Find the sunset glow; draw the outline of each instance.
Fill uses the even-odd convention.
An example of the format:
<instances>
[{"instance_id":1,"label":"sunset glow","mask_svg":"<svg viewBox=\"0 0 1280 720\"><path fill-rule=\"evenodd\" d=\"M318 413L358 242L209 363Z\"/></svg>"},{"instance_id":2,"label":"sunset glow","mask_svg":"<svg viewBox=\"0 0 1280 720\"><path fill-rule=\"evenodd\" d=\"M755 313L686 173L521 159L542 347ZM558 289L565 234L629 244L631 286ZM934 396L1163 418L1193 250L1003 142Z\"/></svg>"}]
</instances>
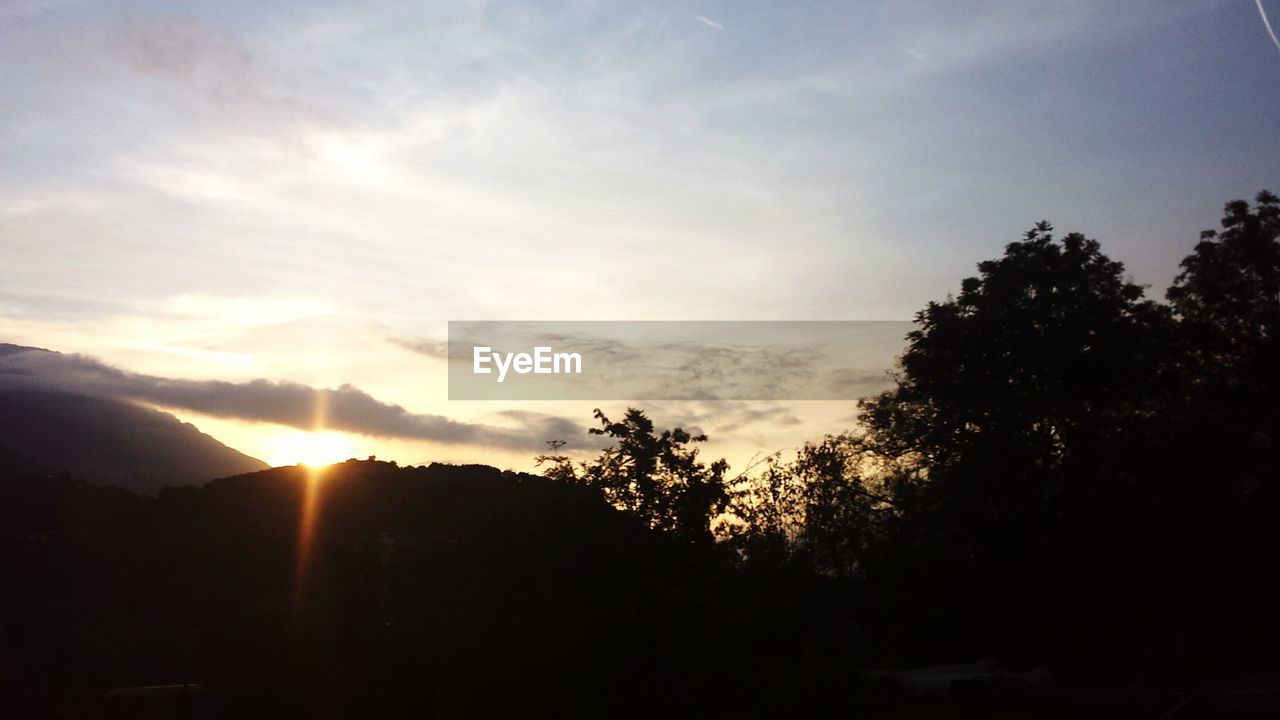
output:
<instances>
[{"instance_id":1,"label":"sunset glow","mask_svg":"<svg viewBox=\"0 0 1280 720\"><path fill-rule=\"evenodd\" d=\"M1280 382L1280 0L669 2L0 0L0 396L0 638L0 717L558 718L811 717L1280 717L1280 630L1268 568L1280 543Z\"/></svg>"},{"instance_id":2,"label":"sunset glow","mask_svg":"<svg viewBox=\"0 0 1280 720\"><path fill-rule=\"evenodd\" d=\"M299 464L313 466L329 464L344 461L353 456L353 448L350 438L339 433L327 432L308 432L296 431L273 436L268 442L273 449L267 460L273 466L281 466Z\"/></svg>"}]
</instances>

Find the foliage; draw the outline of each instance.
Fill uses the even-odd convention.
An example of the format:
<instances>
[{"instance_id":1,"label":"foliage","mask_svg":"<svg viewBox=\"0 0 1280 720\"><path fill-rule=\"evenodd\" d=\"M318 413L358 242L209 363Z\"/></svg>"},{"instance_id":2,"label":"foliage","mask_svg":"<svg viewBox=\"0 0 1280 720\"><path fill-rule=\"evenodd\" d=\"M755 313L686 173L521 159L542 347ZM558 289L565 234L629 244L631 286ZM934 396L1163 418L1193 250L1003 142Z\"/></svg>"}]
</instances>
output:
<instances>
[{"instance_id":1,"label":"foliage","mask_svg":"<svg viewBox=\"0 0 1280 720\"><path fill-rule=\"evenodd\" d=\"M765 459L762 473L740 478L732 489L724 535L745 562L781 567L796 567L845 581L855 576L877 530L881 515L888 510L889 501L878 492L874 466L860 437L839 434L800 447L791 463L782 462L777 453Z\"/></svg>"},{"instance_id":2,"label":"foliage","mask_svg":"<svg viewBox=\"0 0 1280 720\"><path fill-rule=\"evenodd\" d=\"M641 409L629 408L620 422L613 422L597 408L594 415L602 427L590 429L591 434L608 437L614 442L592 462L584 463L576 470L567 456L554 454L564 445L558 441L551 442L552 454L537 457L538 465L548 465L547 477L564 481L578 482L595 489L612 505L641 519L651 528L668 532L689 542L704 544L712 540L711 525L726 501L725 478L727 463L722 459L707 465L698 460L698 449L690 445L706 441L706 435L694 435L681 428L657 432L652 422Z\"/></svg>"},{"instance_id":3,"label":"foliage","mask_svg":"<svg viewBox=\"0 0 1280 720\"><path fill-rule=\"evenodd\" d=\"M1280 246L1275 240L1280 234L1280 200L1274 194L1264 191L1258 194L1255 209L1244 201L1228 202L1222 223L1223 231L1205 230L1191 255L1182 261L1180 273L1166 294L1170 303L1199 345L1193 351L1208 363L1227 364L1251 360L1254 353L1262 347L1274 348L1280 328Z\"/></svg>"},{"instance_id":4,"label":"foliage","mask_svg":"<svg viewBox=\"0 0 1280 720\"><path fill-rule=\"evenodd\" d=\"M894 511L867 562L871 591L889 608L879 624L890 635L921 634L936 654L968 647L1105 667L1204 673L1257 658L1276 637L1258 632L1268 622L1250 566L1262 563L1276 536L1276 331L1280 300L1280 248L1275 197L1263 192L1254 211L1244 202L1228 203L1222 234L1206 232L1169 292L1169 306L1149 301L1094 241L1073 233L1057 241L1043 222L962 283L960 296L924 308L900 362L897 387L861 403L868 447L897 463L885 480ZM1187 577L1177 593L1166 590L1167 577Z\"/></svg>"},{"instance_id":5,"label":"foliage","mask_svg":"<svg viewBox=\"0 0 1280 720\"><path fill-rule=\"evenodd\" d=\"M836 579L855 590L865 638L877 654L916 661L993 653L1071 666L1201 674L1247 665L1280 636L1259 631L1269 613L1255 571L1280 539L1280 478L1276 477L1278 331L1280 323L1280 201L1264 191L1253 208L1241 200L1227 204L1221 232L1206 231L1167 293L1167 305L1149 299L1097 242L1075 232L1058 238L1043 221L961 283L959 296L928 304L919 314L899 362L895 388L860 403L860 430L804 445L790 462L775 454L732 482L719 534L746 567ZM589 470L618 506L655 520L651 466L628 459L656 457L652 432L630 420L598 431L625 440ZM1178 593L1166 590L1170 577L1185 577ZM563 457L554 472L573 474Z\"/></svg>"}]
</instances>

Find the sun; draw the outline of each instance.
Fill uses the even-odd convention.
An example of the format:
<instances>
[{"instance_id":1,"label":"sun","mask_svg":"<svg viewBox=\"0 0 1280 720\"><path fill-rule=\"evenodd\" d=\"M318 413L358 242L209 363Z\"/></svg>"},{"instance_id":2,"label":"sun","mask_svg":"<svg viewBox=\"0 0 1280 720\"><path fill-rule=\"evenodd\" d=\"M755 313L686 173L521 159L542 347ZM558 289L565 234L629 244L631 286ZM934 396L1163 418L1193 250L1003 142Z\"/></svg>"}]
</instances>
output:
<instances>
[{"instance_id":1,"label":"sun","mask_svg":"<svg viewBox=\"0 0 1280 720\"><path fill-rule=\"evenodd\" d=\"M271 450L268 462L273 466L279 466L299 464L310 465L322 465L345 461L355 455L349 438L339 433L294 431L272 437L267 441Z\"/></svg>"}]
</instances>

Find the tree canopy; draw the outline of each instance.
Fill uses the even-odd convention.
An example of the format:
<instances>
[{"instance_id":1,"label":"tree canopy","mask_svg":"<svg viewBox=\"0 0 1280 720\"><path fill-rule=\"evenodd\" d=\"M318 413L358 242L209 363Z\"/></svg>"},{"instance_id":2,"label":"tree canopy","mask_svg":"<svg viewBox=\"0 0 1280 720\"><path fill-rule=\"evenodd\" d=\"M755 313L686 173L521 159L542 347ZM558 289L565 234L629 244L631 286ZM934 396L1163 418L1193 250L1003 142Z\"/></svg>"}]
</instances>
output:
<instances>
[{"instance_id":1,"label":"tree canopy","mask_svg":"<svg viewBox=\"0 0 1280 720\"><path fill-rule=\"evenodd\" d=\"M594 462L583 463L576 469L566 456L546 455L538 457L539 464L550 464L548 475L556 479L581 483L597 490L613 506L639 517L651 528L668 532L694 543L708 543L712 540L711 525L726 501L725 474L728 466L724 460L713 461L709 466L698 460L698 450L693 444L706 441L706 435L691 433L681 428L657 431L651 419L641 410L629 408L621 421L613 422L597 408L595 415L601 426L589 431L613 441ZM553 453L560 445L552 443Z\"/></svg>"},{"instance_id":2,"label":"tree canopy","mask_svg":"<svg viewBox=\"0 0 1280 720\"><path fill-rule=\"evenodd\" d=\"M1058 237L1049 223L1040 222L961 282L958 295L928 304L917 316L890 390L862 401L857 430L804 445L790 462L770 455L760 472L734 479L721 534L746 566L815 574L844 582L871 644L941 660L961 653L988 652L1160 671L1202 672L1259 656L1279 635L1258 634L1268 614L1256 573L1280 538L1280 478L1276 477L1278 330L1280 326L1280 203L1264 191L1253 206L1240 200L1227 204L1220 231L1205 231L1168 290L1166 303L1151 299L1094 240L1074 232ZM591 471L616 505L654 517L662 496L647 486L662 445L641 413L632 410L626 422L598 430L623 441Z\"/></svg>"}]
</instances>

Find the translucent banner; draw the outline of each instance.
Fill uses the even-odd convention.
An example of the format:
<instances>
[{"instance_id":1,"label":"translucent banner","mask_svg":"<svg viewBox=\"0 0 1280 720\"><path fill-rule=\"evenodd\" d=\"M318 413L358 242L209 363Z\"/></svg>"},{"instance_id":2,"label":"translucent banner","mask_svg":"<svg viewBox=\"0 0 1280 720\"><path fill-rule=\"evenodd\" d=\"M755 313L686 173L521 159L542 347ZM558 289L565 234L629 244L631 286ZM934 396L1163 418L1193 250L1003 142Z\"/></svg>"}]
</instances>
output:
<instances>
[{"instance_id":1,"label":"translucent banner","mask_svg":"<svg viewBox=\"0 0 1280 720\"><path fill-rule=\"evenodd\" d=\"M670 400L854 400L880 391L891 385L889 373L912 325L905 321L449 321L448 376L450 400L575 400L608 401Z\"/></svg>"}]
</instances>

